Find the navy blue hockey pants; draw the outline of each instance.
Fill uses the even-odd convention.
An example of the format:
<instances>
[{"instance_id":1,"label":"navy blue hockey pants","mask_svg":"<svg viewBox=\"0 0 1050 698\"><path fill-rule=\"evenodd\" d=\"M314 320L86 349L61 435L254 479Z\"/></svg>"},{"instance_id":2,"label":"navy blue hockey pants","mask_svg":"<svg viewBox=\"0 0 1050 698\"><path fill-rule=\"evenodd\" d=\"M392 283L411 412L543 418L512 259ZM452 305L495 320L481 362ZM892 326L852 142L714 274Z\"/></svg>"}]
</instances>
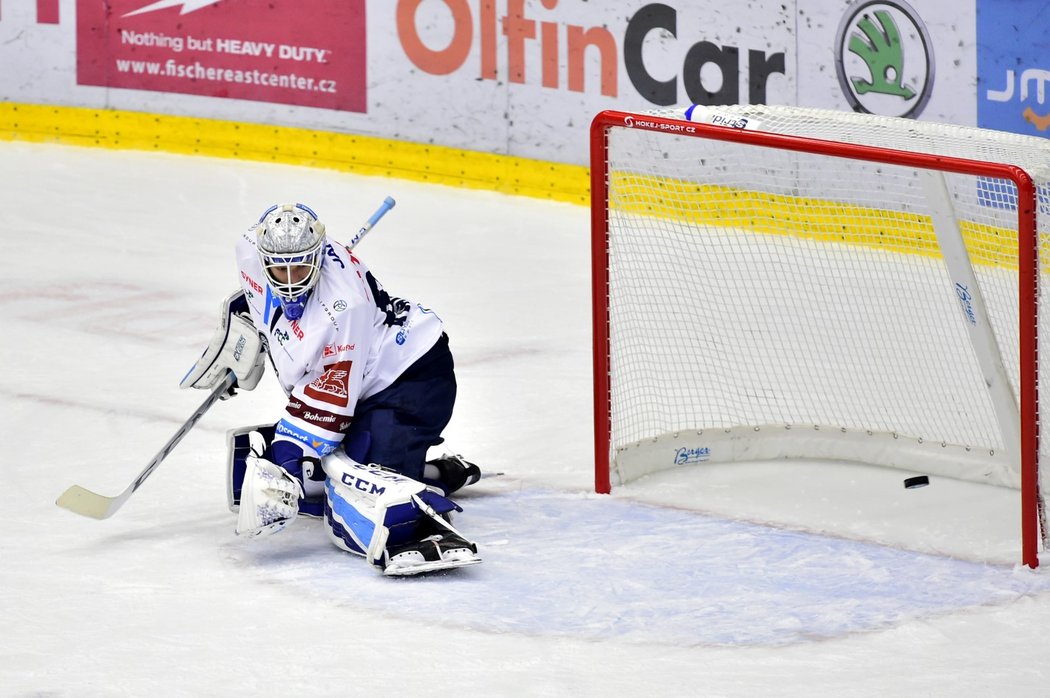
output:
<instances>
[{"instance_id":1,"label":"navy blue hockey pants","mask_svg":"<svg viewBox=\"0 0 1050 698\"><path fill-rule=\"evenodd\" d=\"M346 454L359 463L376 463L418 481L422 481L427 449L440 441L440 435L451 418L457 391L453 361L447 335L443 334L430 350L414 363L390 386L358 403L350 428L343 442Z\"/></svg>"}]
</instances>

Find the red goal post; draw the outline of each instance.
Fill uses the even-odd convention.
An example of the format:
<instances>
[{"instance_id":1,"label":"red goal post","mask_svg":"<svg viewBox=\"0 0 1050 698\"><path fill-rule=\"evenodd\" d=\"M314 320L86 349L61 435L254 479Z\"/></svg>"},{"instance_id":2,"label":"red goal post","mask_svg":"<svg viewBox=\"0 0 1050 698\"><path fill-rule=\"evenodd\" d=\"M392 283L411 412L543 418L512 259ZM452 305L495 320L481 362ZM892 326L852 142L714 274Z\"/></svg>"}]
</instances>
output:
<instances>
[{"instance_id":1,"label":"red goal post","mask_svg":"<svg viewBox=\"0 0 1050 698\"><path fill-rule=\"evenodd\" d=\"M745 105L636 113L606 110L595 117L591 129L592 250L595 488L598 493L651 472L695 463L795 458L853 460L1021 489L1022 562L1036 568L1046 529L1040 490L1039 398L1040 276L1050 271L1047 184L1050 147L1044 140L972 128L803 108Z\"/></svg>"}]
</instances>

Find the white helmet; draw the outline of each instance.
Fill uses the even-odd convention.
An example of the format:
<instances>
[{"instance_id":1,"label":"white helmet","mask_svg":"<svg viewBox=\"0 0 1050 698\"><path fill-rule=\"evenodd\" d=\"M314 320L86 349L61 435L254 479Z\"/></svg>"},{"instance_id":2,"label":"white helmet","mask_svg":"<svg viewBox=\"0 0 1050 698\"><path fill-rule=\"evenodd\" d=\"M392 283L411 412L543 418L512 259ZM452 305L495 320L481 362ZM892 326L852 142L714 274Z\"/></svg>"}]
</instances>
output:
<instances>
[{"instance_id":1,"label":"white helmet","mask_svg":"<svg viewBox=\"0 0 1050 698\"><path fill-rule=\"evenodd\" d=\"M298 314L291 319L297 319L301 314L306 295L319 279L326 240L324 224L318 221L315 212L301 203L274 205L264 212L255 228L258 250L267 281L284 306L287 313L297 306ZM302 267L309 270L304 274Z\"/></svg>"}]
</instances>

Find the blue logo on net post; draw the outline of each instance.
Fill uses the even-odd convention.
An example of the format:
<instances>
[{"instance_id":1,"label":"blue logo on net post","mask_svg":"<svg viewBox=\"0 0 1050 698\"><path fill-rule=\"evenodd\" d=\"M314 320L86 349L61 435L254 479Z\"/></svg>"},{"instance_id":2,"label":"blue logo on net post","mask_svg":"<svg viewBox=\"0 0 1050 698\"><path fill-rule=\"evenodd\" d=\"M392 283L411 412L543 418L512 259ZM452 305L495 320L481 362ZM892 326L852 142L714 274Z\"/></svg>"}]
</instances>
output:
<instances>
[{"instance_id":1,"label":"blue logo on net post","mask_svg":"<svg viewBox=\"0 0 1050 698\"><path fill-rule=\"evenodd\" d=\"M967 286L957 282L955 286L956 293L960 303L962 310L968 321L972 325L976 325L977 321L972 302L972 296Z\"/></svg>"},{"instance_id":2,"label":"blue logo on net post","mask_svg":"<svg viewBox=\"0 0 1050 698\"><path fill-rule=\"evenodd\" d=\"M706 462L710 459L711 454L710 447L699 447L685 448L683 447L676 450L674 465L681 465Z\"/></svg>"}]
</instances>

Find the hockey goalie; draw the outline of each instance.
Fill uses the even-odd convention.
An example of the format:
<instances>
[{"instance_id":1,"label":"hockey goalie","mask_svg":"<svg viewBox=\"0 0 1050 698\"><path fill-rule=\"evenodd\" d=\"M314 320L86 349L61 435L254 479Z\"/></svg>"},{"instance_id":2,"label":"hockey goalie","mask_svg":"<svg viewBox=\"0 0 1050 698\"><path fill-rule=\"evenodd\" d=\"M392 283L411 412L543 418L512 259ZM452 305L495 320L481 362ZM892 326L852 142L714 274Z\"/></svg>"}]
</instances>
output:
<instances>
[{"instance_id":1,"label":"hockey goalie","mask_svg":"<svg viewBox=\"0 0 1050 698\"><path fill-rule=\"evenodd\" d=\"M235 245L241 288L223 302L220 325L202 356L181 381L181 388L213 389L232 372L236 378L234 389L253 390L261 380L267 355L288 400L277 424L229 431L228 492L231 506L238 514L236 533L243 536L275 535L300 515L319 517L336 547L363 556L387 575L409 575L479 563L477 548L452 525L452 512L461 510L448 496L481 478L478 467L455 454L427 460L427 449L442 443L441 433L451 418L456 395L453 359L440 316L420 304L389 295L350 248L328 238L323 224L309 207L297 203L271 206Z\"/></svg>"}]
</instances>

